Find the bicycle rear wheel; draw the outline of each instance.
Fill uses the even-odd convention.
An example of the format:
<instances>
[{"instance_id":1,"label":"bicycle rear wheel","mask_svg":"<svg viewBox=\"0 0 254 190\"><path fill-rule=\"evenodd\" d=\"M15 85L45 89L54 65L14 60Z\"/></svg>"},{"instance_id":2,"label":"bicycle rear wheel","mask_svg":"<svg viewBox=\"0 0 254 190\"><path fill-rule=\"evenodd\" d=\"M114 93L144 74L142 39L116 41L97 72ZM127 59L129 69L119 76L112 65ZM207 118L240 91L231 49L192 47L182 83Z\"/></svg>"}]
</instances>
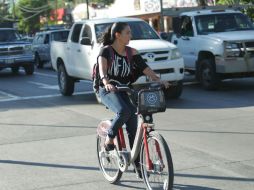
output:
<instances>
[{"instance_id":1,"label":"bicycle rear wheel","mask_svg":"<svg viewBox=\"0 0 254 190\"><path fill-rule=\"evenodd\" d=\"M149 190L171 190L173 187L174 175L173 164L171 154L168 146L165 140L161 135L154 131L153 131L148 134L147 138L147 142L149 151L149 157L152 163L152 169L150 170L148 169L146 161L146 156L145 146L144 142L142 143L140 155L141 169L142 176L144 181L146 185Z\"/></svg>"},{"instance_id":2,"label":"bicycle rear wheel","mask_svg":"<svg viewBox=\"0 0 254 190\"><path fill-rule=\"evenodd\" d=\"M114 183L118 182L122 175L122 173L119 168L118 161L118 160L115 154L114 155L114 151L108 151L110 152L105 151L104 146L105 139L97 135L97 155L99 163L99 166L106 180L113 184ZM116 148L118 149L118 147L116 144Z\"/></svg>"}]
</instances>

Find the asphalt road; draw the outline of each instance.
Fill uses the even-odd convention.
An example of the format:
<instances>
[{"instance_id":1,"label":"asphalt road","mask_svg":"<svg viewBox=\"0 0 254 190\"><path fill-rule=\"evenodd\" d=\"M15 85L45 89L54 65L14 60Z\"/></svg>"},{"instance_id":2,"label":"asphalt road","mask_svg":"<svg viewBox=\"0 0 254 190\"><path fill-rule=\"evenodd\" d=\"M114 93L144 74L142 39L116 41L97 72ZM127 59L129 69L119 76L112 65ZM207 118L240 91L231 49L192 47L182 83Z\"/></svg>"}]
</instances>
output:
<instances>
[{"instance_id":1,"label":"asphalt road","mask_svg":"<svg viewBox=\"0 0 254 190\"><path fill-rule=\"evenodd\" d=\"M48 69L37 70L33 76L26 76L23 71L18 75L12 75L8 70L0 72L0 190L87 190L102 189L106 190L145 189L143 182L135 177L131 168L122 178L118 185L110 185L104 179L99 169L96 154L96 126L101 119L112 117L112 113L97 103L92 91L91 82L83 81L76 85L75 94L70 97L62 97L59 93L57 83L56 73ZM175 173L175 180L174 189L179 190L254 190L254 126L253 122L254 110L254 78L230 80L225 81L219 91L206 92L188 75L185 80L184 92L179 100L167 100L167 109L165 113L153 115L157 130L164 136L170 147L173 158Z\"/></svg>"}]
</instances>

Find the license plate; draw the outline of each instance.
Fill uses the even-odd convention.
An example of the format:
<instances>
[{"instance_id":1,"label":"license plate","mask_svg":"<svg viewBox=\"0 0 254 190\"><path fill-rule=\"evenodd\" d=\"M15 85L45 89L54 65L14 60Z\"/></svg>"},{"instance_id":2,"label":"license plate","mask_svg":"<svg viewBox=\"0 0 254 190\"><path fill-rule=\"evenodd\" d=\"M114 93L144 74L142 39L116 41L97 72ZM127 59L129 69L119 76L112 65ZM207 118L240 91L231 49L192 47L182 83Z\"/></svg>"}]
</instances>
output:
<instances>
[{"instance_id":1,"label":"license plate","mask_svg":"<svg viewBox=\"0 0 254 190\"><path fill-rule=\"evenodd\" d=\"M11 64L14 63L14 59L7 59L9 60L5 60L6 65L7 64Z\"/></svg>"}]
</instances>

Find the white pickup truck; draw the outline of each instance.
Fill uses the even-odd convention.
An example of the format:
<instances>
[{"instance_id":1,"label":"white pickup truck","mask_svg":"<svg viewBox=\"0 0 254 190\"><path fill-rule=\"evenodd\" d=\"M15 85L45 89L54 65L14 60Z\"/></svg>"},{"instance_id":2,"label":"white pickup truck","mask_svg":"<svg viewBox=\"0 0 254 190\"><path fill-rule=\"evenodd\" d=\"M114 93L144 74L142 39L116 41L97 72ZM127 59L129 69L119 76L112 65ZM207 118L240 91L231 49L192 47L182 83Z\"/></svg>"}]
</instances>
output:
<instances>
[{"instance_id":1,"label":"white pickup truck","mask_svg":"<svg viewBox=\"0 0 254 190\"><path fill-rule=\"evenodd\" d=\"M171 39L171 42L177 45L184 59L185 69L191 73L196 74L196 77L201 83L205 89L212 90L217 89L222 79L238 77L247 77L254 76L254 27L250 20L247 16L236 10L198 10L196 11L182 12L179 17L174 19L173 23L174 29L174 34Z\"/></svg>"},{"instance_id":2,"label":"white pickup truck","mask_svg":"<svg viewBox=\"0 0 254 190\"><path fill-rule=\"evenodd\" d=\"M166 91L166 96L169 97L178 98L182 92L182 80L184 76L184 65L183 60L176 46L169 42L162 40L154 30L144 21L140 19L130 18L116 18L112 19L87 20L78 22L73 25L69 34L67 42L52 42L51 47L51 60L53 68L58 72L58 82L61 93L66 96L71 95L74 91L74 83L82 79L91 80L93 66L96 62L101 46L98 39L108 26L115 22L126 22L130 25L132 32L132 39L129 45L138 50L149 66L160 76L162 80L166 80L175 83L173 87ZM137 80L135 84L143 84L149 81L144 75Z\"/></svg>"}]
</instances>

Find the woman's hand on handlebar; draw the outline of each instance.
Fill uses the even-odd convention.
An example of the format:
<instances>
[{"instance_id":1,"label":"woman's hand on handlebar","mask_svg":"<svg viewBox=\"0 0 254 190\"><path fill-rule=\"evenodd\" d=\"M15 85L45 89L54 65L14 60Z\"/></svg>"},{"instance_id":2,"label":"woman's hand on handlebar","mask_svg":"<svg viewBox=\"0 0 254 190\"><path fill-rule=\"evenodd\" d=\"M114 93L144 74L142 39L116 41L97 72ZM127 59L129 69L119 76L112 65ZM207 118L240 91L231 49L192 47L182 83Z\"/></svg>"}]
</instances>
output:
<instances>
[{"instance_id":1,"label":"woman's hand on handlebar","mask_svg":"<svg viewBox=\"0 0 254 190\"><path fill-rule=\"evenodd\" d=\"M160 81L160 82L166 89L170 87L172 84L167 81Z\"/></svg>"},{"instance_id":2,"label":"woman's hand on handlebar","mask_svg":"<svg viewBox=\"0 0 254 190\"><path fill-rule=\"evenodd\" d=\"M109 83L105 85L105 87L106 91L116 91L116 90L115 86Z\"/></svg>"}]
</instances>

